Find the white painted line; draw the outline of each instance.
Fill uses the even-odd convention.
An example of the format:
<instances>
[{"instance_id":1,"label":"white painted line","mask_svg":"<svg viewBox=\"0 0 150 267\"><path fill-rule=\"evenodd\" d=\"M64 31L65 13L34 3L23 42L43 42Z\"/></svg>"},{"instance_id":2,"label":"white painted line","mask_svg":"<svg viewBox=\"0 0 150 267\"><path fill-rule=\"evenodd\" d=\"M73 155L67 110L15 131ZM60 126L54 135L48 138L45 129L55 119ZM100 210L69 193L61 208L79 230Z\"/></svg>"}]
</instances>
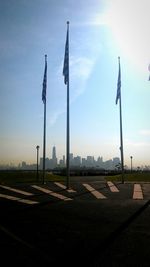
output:
<instances>
[{"instance_id":1,"label":"white painted line","mask_svg":"<svg viewBox=\"0 0 150 267\"><path fill-rule=\"evenodd\" d=\"M134 199L143 199L143 194L142 189L140 184L134 184L133 198Z\"/></svg>"},{"instance_id":2,"label":"white painted line","mask_svg":"<svg viewBox=\"0 0 150 267\"><path fill-rule=\"evenodd\" d=\"M67 189L66 188L67 187L62 184L58 182L54 182L54 184L55 184L59 187L63 189ZM76 191L72 189L68 189L66 190L67 192L72 193L76 192Z\"/></svg>"},{"instance_id":3,"label":"white painted line","mask_svg":"<svg viewBox=\"0 0 150 267\"><path fill-rule=\"evenodd\" d=\"M16 189L11 187L0 185L0 187L11 191L19 193L24 195L29 196L33 195L33 194L22 190Z\"/></svg>"},{"instance_id":4,"label":"white painted line","mask_svg":"<svg viewBox=\"0 0 150 267\"><path fill-rule=\"evenodd\" d=\"M58 193L56 193L50 190L36 185L32 185L32 187L38 190L50 195L58 198L65 201L72 200L72 199Z\"/></svg>"},{"instance_id":5,"label":"white painted line","mask_svg":"<svg viewBox=\"0 0 150 267\"><path fill-rule=\"evenodd\" d=\"M83 185L90 193L91 191L91 195L92 194L98 199L106 199L106 198L103 194L96 190L91 186L88 184L83 184Z\"/></svg>"},{"instance_id":6,"label":"white painted line","mask_svg":"<svg viewBox=\"0 0 150 267\"><path fill-rule=\"evenodd\" d=\"M107 183L111 192L119 192L118 188L110 181L107 182Z\"/></svg>"},{"instance_id":7,"label":"white painted line","mask_svg":"<svg viewBox=\"0 0 150 267\"><path fill-rule=\"evenodd\" d=\"M23 199L16 197L8 195L2 194L0 194L0 198L4 198L10 200L16 201L27 204L37 204L40 202L29 200Z\"/></svg>"},{"instance_id":8,"label":"white painted line","mask_svg":"<svg viewBox=\"0 0 150 267\"><path fill-rule=\"evenodd\" d=\"M38 204L39 202L25 199L21 199L17 201L19 201L19 202L27 204Z\"/></svg>"}]
</instances>

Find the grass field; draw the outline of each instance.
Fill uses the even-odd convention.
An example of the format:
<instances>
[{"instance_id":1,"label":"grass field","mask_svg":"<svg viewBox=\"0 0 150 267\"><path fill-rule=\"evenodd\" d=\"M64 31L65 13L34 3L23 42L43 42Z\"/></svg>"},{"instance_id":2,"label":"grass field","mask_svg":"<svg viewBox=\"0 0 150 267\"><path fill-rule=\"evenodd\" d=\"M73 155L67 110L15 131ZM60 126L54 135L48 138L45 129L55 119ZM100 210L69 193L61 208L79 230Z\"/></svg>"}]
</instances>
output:
<instances>
[{"instance_id":1,"label":"grass field","mask_svg":"<svg viewBox=\"0 0 150 267\"><path fill-rule=\"evenodd\" d=\"M150 182L150 172L134 172L132 173L128 173L124 174L124 181L127 182ZM115 175L113 176L108 176L107 175L106 180L113 181L122 181L122 175Z\"/></svg>"},{"instance_id":2,"label":"grass field","mask_svg":"<svg viewBox=\"0 0 150 267\"><path fill-rule=\"evenodd\" d=\"M39 171L38 179L37 176L37 172L35 171L0 171L0 183L3 184L7 184L24 183L36 183L34 182L42 183L43 181L43 173ZM55 175L49 172L45 172L45 177L44 182L53 181L64 181L65 178L63 176Z\"/></svg>"},{"instance_id":3,"label":"grass field","mask_svg":"<svg viewBox=\"0 0 150 267\"><path fill-rule=\"evenodd\" d=\"M25 183L43 183L43 180L42 171L39 171L39 176L37 180L37 175L36 171L0 171L0 184L6 184ZM138 172L135 172L131 173L125 173L124 176L124 181L127 182L150 182L150 172L141 172L143 173ZM49 172L46 172L44 182L57 181L61 182L66 181L66 177L64 176L55 175ZM119 173L118 175L105 176L105 179L108 181L120 182L122 181L122 177Z\"/></svg>"}]
</instances>

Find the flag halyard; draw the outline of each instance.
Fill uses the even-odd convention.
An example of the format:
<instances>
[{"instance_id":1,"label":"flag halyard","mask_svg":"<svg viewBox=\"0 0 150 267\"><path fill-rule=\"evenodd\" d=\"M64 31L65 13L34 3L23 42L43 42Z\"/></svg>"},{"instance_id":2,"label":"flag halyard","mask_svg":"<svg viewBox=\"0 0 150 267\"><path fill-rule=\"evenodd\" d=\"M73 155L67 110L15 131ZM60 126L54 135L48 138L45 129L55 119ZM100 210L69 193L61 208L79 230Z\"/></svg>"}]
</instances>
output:
<instances>
[{"instance_id":1,"label":"flag halyard","mask_svg":"<svg viewBox=\"0 0 150 267\"><path fill-rule=\"evenodd\" d=\"M117 89L116 102L117 105L119 98L120 100L121 94L121 74L120 61L120 57L118 58L119 62L119 67L118 76Z\"/></svg>"},{"instance_id":2,"label":"flag halyard","mask_svg":"<svg viewBox=\"0 0 150 267\"><path fill-rule=\"evenodd\" d=\"M42 96L42 100L45 105L46 101L46 95L47 81L47 55L45 55L45 67L44 71L43 84Z\"/></svg>"}]
</instances>

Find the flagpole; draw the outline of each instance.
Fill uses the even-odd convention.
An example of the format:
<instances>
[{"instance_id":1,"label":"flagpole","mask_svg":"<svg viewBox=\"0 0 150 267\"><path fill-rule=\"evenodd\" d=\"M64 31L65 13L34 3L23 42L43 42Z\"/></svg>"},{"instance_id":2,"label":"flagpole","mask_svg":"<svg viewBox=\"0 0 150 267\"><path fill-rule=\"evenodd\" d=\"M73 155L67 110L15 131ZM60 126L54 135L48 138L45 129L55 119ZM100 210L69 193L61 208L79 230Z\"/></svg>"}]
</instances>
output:
<instances>
[{"instance_id":1,"label":"flagpole","mask_svg":"<svg viewBox=\"0 0 150 267\"><path fill-rule=\"evenodd\" d=\"M67 138L66 143L67 147L66 148L66 158L67 174L67 178L66 185L67 189L69 189L70 175L70 120L69 99L69 21L67 21L67 26L68 42L68 71L67 88L67 130L66 128L67 133L66 140Z\"/></svg>"},{"instance_id":2,"label":"flagpole","mask_svg":"<svg viewBox=\"0 0 150 267\"><path fill-rule=\"evenodd\" d=\"M44 74L43 87L44 94L43 98L44 108L44 124L43 139L43 181L42 181L44 185L45 179L45 163L46 147L46 80L47 76L46 78L47 66L46 67L47 63L47 55L45 55L45 70Z\"/></svg>"},{"instance_id":3,"label":"flagpole","mask_svg":"<svg viewBox=\"0 0 150 267\"><path fill-rule=\"evenodd\" d=\"M122 108L121 99L121 95L120 97L120 145L121 159L121 163L122 177L122 183L124 183L124 160L123 145L123 136L122 121Z\"/></svg>"},{"instance_id":4,"label":"flagpole","mask_svg":"<svg viewBox=\"0 0 150 267\"><path fill-rule=\"evenodd\" d=\"M120 85L120 89L119 104L120 104L119 107L120 113L119 111L120 115L120 148L121 158L121 162L122 178L122 183L124 183L124 160L123 145L123 136L122 121L122 108L121 93L121 87ZM118 57L119 67L119 72L120 70L120 57Z\"/></svg>"},{"instance_id":5,"label":"flagpole","mask_svg":"<svg viewBox=\"0 0 150 267\"><path fill-rule=\"evenodd\" d=\"M44 104L44 125L43 140L43 185L45 181L45 161L46 147L46 101Z\"/></svg>"},{"instance_id":6,"label":"flagpole","mask_svg":"<svg viewBox=\"0 0 150 267\"><path fill-rule=\"evenodd\" d=\"M69 189L70 171L70 127L69 122L70 118L69 113L69 21L67 21L67 33L66 37L65 52L64 61L63 70L64 82L66 86L67 84L67 108L66 125L66 188Z\"/></svg>"}]
</instances>

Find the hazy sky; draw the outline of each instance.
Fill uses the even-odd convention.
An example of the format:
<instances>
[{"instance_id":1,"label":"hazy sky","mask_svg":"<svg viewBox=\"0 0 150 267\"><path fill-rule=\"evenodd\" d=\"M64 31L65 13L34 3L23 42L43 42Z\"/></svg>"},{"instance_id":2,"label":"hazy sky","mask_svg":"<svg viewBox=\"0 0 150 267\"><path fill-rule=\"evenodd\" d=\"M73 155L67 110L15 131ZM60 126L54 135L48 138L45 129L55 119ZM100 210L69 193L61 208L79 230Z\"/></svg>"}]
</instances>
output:
<instances>
[{"instance_id":1,"label":"hazy sky","mask_svg":"<svg viewBox=\"0 0 150 267\"><path fill-rule=\"evenodd\" d=\"M58 159L66 154L66 88L62 74L66 33L66 21L70 20L70 145L70 149L74 156L79 155L83 157L90 155L95 157L102 156L106 160L120 155L119 108L115 103L117 89L118 67L118 56L121 56L122 100L124 152L125 164L130 164L130 156L133 155L133 166L150 165L150 120L149 116L150 98L150 86L148 66L150 62L150 34L149 30L150 20L150 0L77 0L0 0L0 33L1 37L0 46L0 104L1 110L0 123L1 127L0 136L0 164L12 162L16 164L24 160L28 163L36 162L36 146L40 145L40 154L42 158L43 142L43 116L42 87L44 68L44 54L48 55L47 117L47 157L51 157L52 145L56 146Z\"/></svg>"}]
</instances>

